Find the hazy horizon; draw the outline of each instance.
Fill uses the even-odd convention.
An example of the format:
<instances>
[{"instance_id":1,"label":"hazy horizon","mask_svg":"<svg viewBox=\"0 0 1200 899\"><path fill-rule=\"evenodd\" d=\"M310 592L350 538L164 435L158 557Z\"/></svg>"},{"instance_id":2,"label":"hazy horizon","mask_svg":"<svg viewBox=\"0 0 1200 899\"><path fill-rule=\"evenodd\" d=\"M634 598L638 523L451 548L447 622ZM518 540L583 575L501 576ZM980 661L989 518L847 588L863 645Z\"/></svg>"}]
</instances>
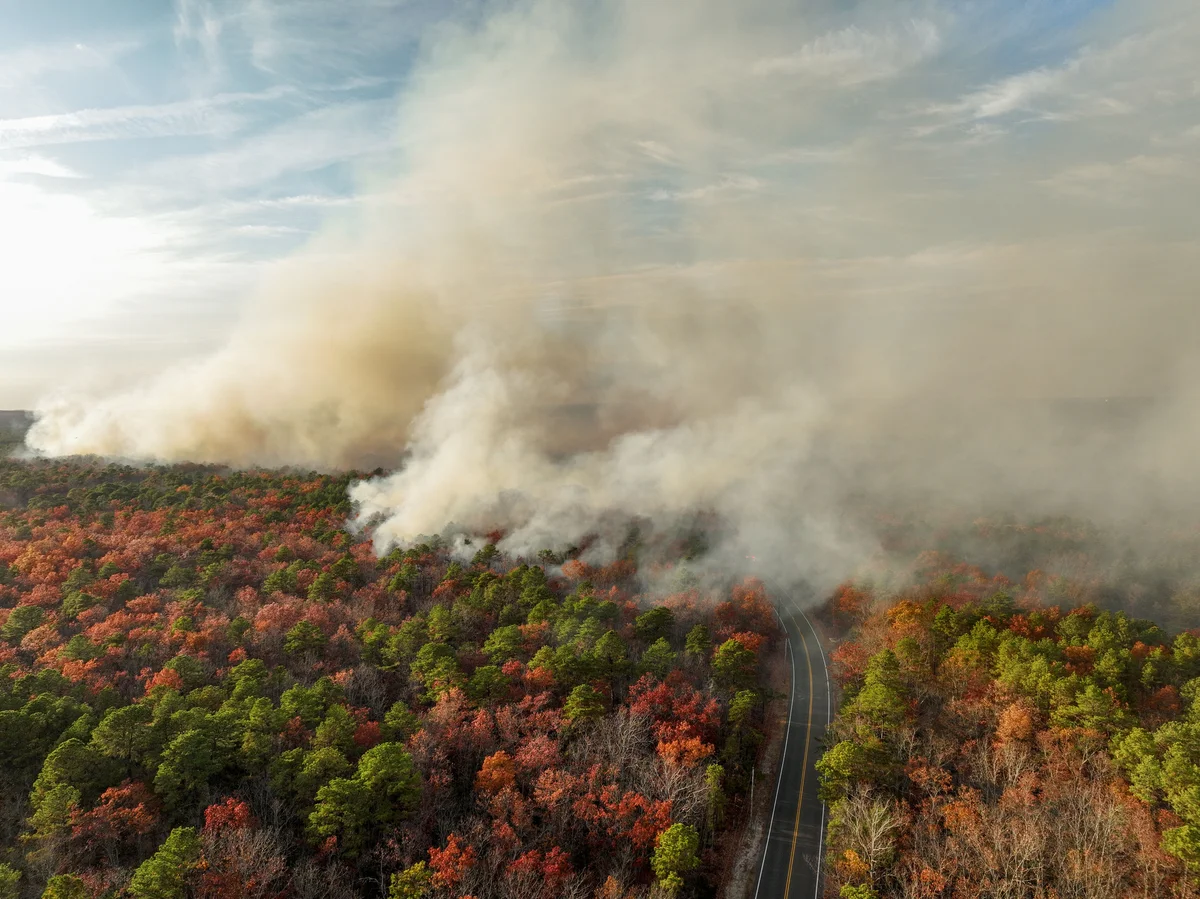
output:
<instances>
[{"instance_id":1,"label":"hazy horizon","mask_svg":"<svg viewBox=\"0 0 1200 899\"><path fill-rule=\"evenodd\" d=\"M33 377L19 354L56 367L40 394L29 446L46 454L91 453L152 461L384 468L396 473L351 488L360 523L371 522L381 548L455 523L468 530L503 524L509 549L608 528L614 514L666 520L711 508L733 523L730 558L747 545L805 546L789 565L833 579L871 548L873 535L845 522L848 497L1137 519L1185 514L1200 493L1200 9L1190 2L476 3L434 13L433 6L179 3L160 66L194 66L180 85L209 97L184 118L177 107L0 120L22 157L16 189L98 204L89 179L62 176L92 148L150 129L157 155L120 175L126 198L209 227L184 209L275 216L269 252L248 219L204 244L202 257L176 231L152 229L131 259L151 262L149 306L115 299L106 318L113 359L43 351L64 324L32 320L9 374ZM1012 407L1016 397L1160 396L1126 423L1090 430L1054 403ZM337 198L298 225L315 181L338 185ZM72 260L92 242L52 238L43 260ZM245 284L190 278L238 258ZM369 38L361 55L339 56L333 41Z\"/></svg>"}]
</instances>

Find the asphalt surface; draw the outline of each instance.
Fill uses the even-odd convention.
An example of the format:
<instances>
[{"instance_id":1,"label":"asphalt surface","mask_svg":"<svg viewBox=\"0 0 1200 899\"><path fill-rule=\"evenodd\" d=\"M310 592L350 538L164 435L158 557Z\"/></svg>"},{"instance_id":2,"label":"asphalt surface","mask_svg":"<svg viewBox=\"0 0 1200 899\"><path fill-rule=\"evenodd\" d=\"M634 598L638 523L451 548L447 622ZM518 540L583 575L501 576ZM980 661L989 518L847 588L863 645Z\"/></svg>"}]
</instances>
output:
<instances>
[{"instance_id":1,"label":"asphalt surface","mask_svg":"<svg viewBox=\"0 0 1200 899\"><path fill-rule=\"evenodd\" d=\"M778 611L787 635L792 687L787 713L787 728L781 770L777 783L770 825L754 899L815 899L821 895L823 868L823 843L827 809L818 797L818 780L814 765L824 749L821 742L832 713L827 666L819 640L809 620L793 597L781 601Z\"/></svg>"}]
</instances>

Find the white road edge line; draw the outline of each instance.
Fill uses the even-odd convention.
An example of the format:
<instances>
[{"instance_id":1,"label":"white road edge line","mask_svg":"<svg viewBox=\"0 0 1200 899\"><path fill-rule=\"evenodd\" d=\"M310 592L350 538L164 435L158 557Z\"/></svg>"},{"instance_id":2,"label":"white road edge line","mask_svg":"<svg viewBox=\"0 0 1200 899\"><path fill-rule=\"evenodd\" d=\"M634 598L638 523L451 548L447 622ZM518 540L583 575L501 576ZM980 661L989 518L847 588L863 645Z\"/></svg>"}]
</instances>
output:
<instances>
[{"instance_id":1,"label":"white road edge line","mask_svg":"<svg viewBox=\"0 0 1200 899\"><path fill-rule=\"evenodd\" d=\"M791 728L796 686L795 657L787 630L777 608L772 604L773 609L779 622L786 641L790 663L791 679L788 718L785 733L785 739L776 776L777 782L767 833L764 843L762 859L754 896L757 899L762 885L762 878L765 867L765 863L769 848L782 779L783 768L787 758L787 747Z\"/></svg>"},{"instance_id":2,"label":"white road edge line","mask_svg":"<svg viewBox=\"0 0 1200 899\"><path fill-rule=\"evenodd\" d=\"M828 670L823 649L820 638L808 617L802 608L796 606L815 638L825 674L827 698L827 708L826 729L831 724L831 697ZM818 853L817 859L816 882L814 897L819 897L821 889L821 868L823 860L824 849L823 840L827 810L826 804L822 800L821 807L821 823Z\"/></svg>"}]
</instances>

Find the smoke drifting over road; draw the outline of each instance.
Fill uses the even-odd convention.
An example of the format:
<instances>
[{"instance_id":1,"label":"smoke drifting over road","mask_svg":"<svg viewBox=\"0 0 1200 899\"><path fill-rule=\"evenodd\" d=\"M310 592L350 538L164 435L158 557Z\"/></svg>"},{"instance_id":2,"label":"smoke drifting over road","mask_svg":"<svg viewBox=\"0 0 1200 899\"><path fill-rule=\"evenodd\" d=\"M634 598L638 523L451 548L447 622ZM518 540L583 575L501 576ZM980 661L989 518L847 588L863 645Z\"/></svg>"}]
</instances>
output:
<instances>
[{"instance_id":1,"label":"smoke drifting over road","mask_svg":"<svg viewBox=\"0 0 1200 899\"><path fill-rule=\"evenodd\" d=\"M918 502L1142 514L1193 499L1200 426L1194 413L1200 276L1200 117L1199 8L1190 0L1125 0L1055 32L1057 45L1029 48L1007 5L940 3L797 4L783 0L565 3L513 3L441 28L427 43L402 98L396 174L371 181L372 200L350 228L323 236L269 284L221 353L123 395L49 401L28 440L41 452L309 466L386 465L397 473L355 486L352 497L382 544L444 529L507 527L512 548L538 547L604 529L611 512L667 521L697 509L716 509L733 527L732 555L752 549L811 575L837 577L872 541L845 513L854 498L888 495ZM1154 396L1154 405L1113 400Z\"/></svg>"}]
</instances>

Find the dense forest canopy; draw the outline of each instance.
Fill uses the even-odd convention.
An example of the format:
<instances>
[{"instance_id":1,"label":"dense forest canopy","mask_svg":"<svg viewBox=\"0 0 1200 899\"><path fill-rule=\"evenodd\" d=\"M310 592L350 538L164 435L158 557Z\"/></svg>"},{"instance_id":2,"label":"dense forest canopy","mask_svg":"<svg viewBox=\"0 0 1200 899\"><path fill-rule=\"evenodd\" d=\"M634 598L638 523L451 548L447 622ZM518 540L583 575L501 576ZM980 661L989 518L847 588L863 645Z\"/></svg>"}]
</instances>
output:
<instances>
[{"instance_id":1,"label":"dense forest canopy","mask_svg":"<svg viewBox=\"0 0 1200 899\"><path fill-rule=\"evenodd\" d=\"M827 892L848 899L895 897L1196 897L1200 874L1200 630L1171 633L1149 620L1099 608L1087 599L1138 599L1132 565L1125 565L1128 579L1105 583L1092 577L1107 561L1089 567L1081 549L1089 535L1064 529L1060 526L1012 531L979 522L996 549L1015 544L1038 556L1076 549L1079 579L1032 570L1015 580L935 551L910 558L908 565L845 584L824 609L829 626L849 634L833 654L832 670L842 689L842 701L819 766L824 797L830 802Z\"/></svg>"},{"instance_id":2,"label":"dense forest canopy","mask_svg":"<svg viewBox=\"0 0 1200 899\"><path fill-rule=\"evenodd\" d=\"M644 541L633 531L621 557L604 566L547 551L535 559L504 559L491 542L430 541L377 557L368 539L345 531L350 476L217 469L191 465L139 468L85 461L6 462L0 472L0 896L267 897L636 897L647 894L709 895L728 873L747 813L744 797L762 748L768 689L764 664L781 639L765 589L753 580L703 592L675 570L676 592L646 596L637 568ZM674 555L697 551L685 534ZM660 563L654 579L671 581Z\"/></svg>"},{"instance_id":3,"label":"dense forest canopy","mask_svg":"<svg viewBox=\"0 0 1200 899\"><path fill-rule=\"evenodd\" d=\"M671 533L631 524L607 564L590 544L506 558L496 532L479 539L452 532L378 555L369 533L346 530L357 471L340 474L9 459L0 469L0 897L285 897L386 896L392 899L711 896L746 885L733 871L749 850L750 784L772 770L767 751L779 724L781 635L767 589L755 579L715 578L704 557L725 525L714 515L693 515ZM818 767L828 812L826 895L847 898L1195 896L1200 867L1200 653L1196 531L1157 521L1138 534L1067 518L882 513L866 504L846 508L878 536L876 549L824 604L822 619L841 702Z\"/></svg>"}]
</instances>

